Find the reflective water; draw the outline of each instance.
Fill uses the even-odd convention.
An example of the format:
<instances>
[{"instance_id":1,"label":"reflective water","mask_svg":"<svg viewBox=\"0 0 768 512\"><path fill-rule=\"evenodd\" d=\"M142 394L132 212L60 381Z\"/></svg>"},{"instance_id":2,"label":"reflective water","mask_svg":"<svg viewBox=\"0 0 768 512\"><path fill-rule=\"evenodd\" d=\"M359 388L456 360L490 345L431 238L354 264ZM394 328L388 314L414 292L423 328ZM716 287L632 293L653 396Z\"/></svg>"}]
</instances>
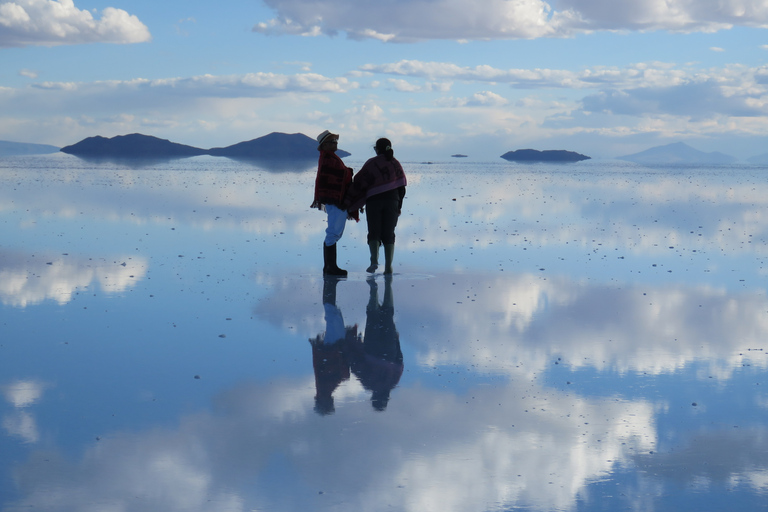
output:
<instances>
[{"instance_id":1,"label":"reflective water","mask_svg":"<svg viewBox=\"0 0 768 512\"><path fill-rule=\"evenodd\" d=\"M756 167L654 168L611 162L587 162L566 166L464 163L405 164L410 184L398 232L394 277L368 279L364 222L348 224L338 255L350 278L325 284L321 276L324 215L310 209L313 169L270 172L248 163L208 157L138 164L86 162L67 155L0 158L0 511L489 511L494 510L583 511L763 510L768 502L768 244L768 169Z\"/></svg>"}]
</instances>

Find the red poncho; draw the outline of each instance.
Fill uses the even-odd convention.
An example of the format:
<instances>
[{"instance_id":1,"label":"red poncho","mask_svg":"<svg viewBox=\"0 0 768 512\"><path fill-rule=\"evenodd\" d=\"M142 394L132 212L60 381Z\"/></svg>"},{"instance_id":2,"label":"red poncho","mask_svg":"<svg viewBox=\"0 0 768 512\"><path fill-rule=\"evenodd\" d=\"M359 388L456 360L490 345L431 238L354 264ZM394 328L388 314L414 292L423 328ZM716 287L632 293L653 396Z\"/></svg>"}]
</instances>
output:
<instances>
[{"instance_id":1,"label":"red poncho","mask_svg":"<svg viewBox=\"0 0 768 512\"><path fill-rule=\"evenodd\" d=\"M343 208L342 204L348 189L352 181L353 172L351 168L347 167L339 157L332 151L321 151L319 159L318 168L315 184L314 200L310 207L314 208L323 209L323 205L328 204Z\"/></svg>"}]
</instances>

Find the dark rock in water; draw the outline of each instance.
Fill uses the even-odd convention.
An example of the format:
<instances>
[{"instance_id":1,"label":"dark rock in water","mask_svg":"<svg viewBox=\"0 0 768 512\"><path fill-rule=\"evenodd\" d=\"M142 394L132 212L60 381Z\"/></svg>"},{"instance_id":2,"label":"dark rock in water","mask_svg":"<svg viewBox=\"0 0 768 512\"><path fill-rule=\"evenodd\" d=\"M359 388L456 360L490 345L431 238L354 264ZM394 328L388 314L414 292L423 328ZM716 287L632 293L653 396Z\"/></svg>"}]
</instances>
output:
<instances>
[{"instance_id":1,"label":"dark rock in water","mask_svg":"<svg viewBox=\"0 0 768 512\"><path fill-rule=\"evenodd\" d=\"M563 150L548 150L540 151L532 149L520 149L522 150L510 151L500 156L507 161L524 162L576 162L592 158L575 152Z\"/></svg>"},{"instance_id":2,"label":"dark rock in water","mask_svg":"<svg viewBox=\"0 0 768 512\"><path fill-rule=\"evenodd\" d=\"M7 141L0 141L0 156L22 156L27 155L50 154L58 152L60 148L55 146L42 144L27 143L23 143Z\"/></svg>"},{"instance_id":3,"label":"dark rock in water","mask_svg":"<svg viewBox=\"0 0 768 512\"><path fill-rule=\"evenodd\" d=\"M453 158L466 158L467 156L468 155L460 154L455 154L450 156Z\"/></svg>"},{"instance_id":4,"label":"dark rock in water","mask_svg":"<svg viewBox=\"0 0 768 512\"><path fill-rule=\"evenodd\" d=\"M78 156L91 157L149 158L158 158L165 157L176 158L196 156L206 154L207 150L171 142L167 140L137 133L109 138L97 136L87 138L75 144L64 147L60 151Z\"/></svg>"},{"instance_id":5,"label":"dark rock in water","mask_svg":"<svg viewBox=\"0 0 768 512\"><path fill-rule=\"evenodd\" d=\"M736 162L736 158L719 152L712 152L708 153L697 150L682 142L654 147L644 151L637 153L620 157L617 159L644 164L728 164Z\"/></svg>"},{"instance_id":6,"label":"dark rock in water","mask_svg":"<svg viewBox=\"0 0 768 512\"><path fill-rule=\"evenodd\" d=\"M243 159L260 159L264 160L273 159L318 160L317 140L300 133L289 134L274 132L261 137L222 148L211 148L208 153L214 156L222 156ZM337 150L336 154L342 158L351 155L347 151Z\"/></svg>"}]
</instances>

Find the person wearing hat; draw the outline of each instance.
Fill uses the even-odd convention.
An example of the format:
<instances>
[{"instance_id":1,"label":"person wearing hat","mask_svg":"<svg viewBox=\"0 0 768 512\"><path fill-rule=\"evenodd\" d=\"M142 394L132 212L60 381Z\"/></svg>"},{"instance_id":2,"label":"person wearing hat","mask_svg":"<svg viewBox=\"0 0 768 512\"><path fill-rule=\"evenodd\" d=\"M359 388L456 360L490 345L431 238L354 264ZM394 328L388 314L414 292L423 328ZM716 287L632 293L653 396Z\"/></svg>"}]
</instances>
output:
<instances>
[{"instance_id":1,"label":"person wearing hat","mask_svg":"<svg viewBox=\"0 0 768 512\"><path fill-rule=\"evenodd\" d=\"M367 160L354 178L347 201L349 204L348 211L356 212L365 207L368 230L367 239L370 251L370 265L366 271L373 274L378 267L379 246L384 245L385 263L384 274L391 274L395 243L395 228L401 211L407 183L404 171L399 161L395 159L391 141L385 138L379 138L374 147L377 156Z\"/></svg>"},{"instance_id":2,"label":"person wearing hat","mask_svg":"<svg viewBox=\"0 0 768 512\"><path fill-rule=\"evenodd\" d=\"M347 271L338 267L337 262L337 243L343 234L348 214L342 204L353 177L353 170L345 165L341 159L336 153L339 135L326 130L317 136L319 155L318 169L315 184L314 200L310 207L326 211L328 224L323 245L323 255L324 261L323 274L342 277L347 275Z\"/></svg>"}]
</instances>

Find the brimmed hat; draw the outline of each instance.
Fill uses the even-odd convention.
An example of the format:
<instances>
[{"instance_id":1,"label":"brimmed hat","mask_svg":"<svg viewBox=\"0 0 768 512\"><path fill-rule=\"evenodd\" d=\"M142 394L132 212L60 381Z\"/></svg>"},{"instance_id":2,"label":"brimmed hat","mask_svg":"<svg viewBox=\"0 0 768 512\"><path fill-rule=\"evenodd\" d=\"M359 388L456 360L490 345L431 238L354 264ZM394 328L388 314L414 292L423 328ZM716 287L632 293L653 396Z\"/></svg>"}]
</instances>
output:
<instances>
[{"instance_id":1,"label":"brimmed hat","mask_svg":"<svg viewBox=\"0 0 768 512\"><path fill-rule=\"evenodd\" d=\"M318 150L321 146L329 136L332 136L338 138L338 135L332 133L328 130L324 130L321 134L317 136L318 146Z\"/></svg>"}]
</instances>

